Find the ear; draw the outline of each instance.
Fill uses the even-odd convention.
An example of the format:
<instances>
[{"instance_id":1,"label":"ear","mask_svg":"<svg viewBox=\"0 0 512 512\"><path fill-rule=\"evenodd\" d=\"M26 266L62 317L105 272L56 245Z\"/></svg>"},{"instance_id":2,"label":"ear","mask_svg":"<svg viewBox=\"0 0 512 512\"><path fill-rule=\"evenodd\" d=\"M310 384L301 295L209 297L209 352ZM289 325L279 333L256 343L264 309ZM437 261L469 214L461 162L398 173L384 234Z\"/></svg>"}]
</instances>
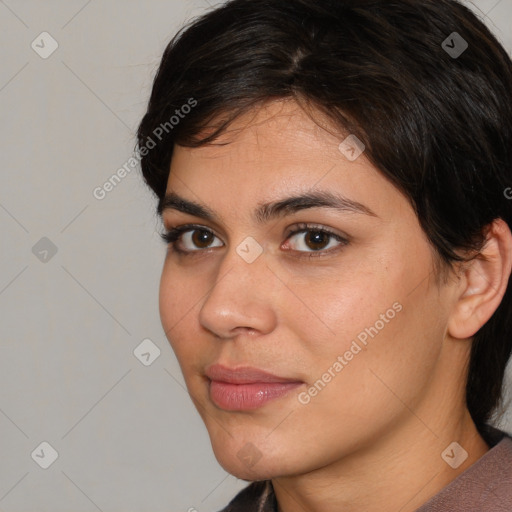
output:
<instances>
[{"instance_id":1,"label":"ear","mask_svg":"<svg viewBox=\"0 0 512 512\"><path fill-rule=\"evenodd\" d=\"M453 308L448 323L448 332L452 337L460 339L470 338L489 320L500 304L507 288L512 266L512 234L506 222L500 218L494 220L487 228L486 243L477 257L463 266L460 276L458 294L458 299Z\"/></svg>"}]
</instances>

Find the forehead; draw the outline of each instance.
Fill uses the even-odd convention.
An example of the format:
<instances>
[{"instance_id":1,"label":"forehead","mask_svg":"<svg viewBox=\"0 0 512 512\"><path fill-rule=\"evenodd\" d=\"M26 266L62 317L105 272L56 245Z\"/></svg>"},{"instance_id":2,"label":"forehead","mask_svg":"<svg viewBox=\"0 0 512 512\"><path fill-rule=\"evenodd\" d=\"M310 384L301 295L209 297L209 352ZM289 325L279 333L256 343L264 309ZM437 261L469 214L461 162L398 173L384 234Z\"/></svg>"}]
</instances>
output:
<instances>
[{"instance_id":1,"label":"forehead","mask_svg":"<svg viewBox=\"0 0 512 512\"><path fill-rule=\"evenodd\" d=\"M301 184L309 188L329 173L332 166L341 166L346 162L338 147L347 135L341 133L319 113L307 114L296 102L289 100L280 100L261 105L235 119L221 135L212 143L194 148L175 146L167 189L178 185L177 181L182 180L198 188L206 179L211 184L239 181L244 190L250 185L253 189L259 185L266 188L271 183L285 182L288 187ZM363 155L351 167L362 171L371 168ZM205 128L204 135L209 134L210 128Z\"/></svg>"},{"instance_id":2,"label":"forehead","mask_svg":"<svg viewBox=\"0 0 512 512\"><path fill-rule=\"evenodd\" d=\"M261 104L236 118L218 137L213 143L194 148L191 154L198 157L215 159L240 157L244 155L253 159L257 157L261 159L273 158L280 153L289 160L293 160L295 155L301 154L306 156L313 151L328 148L333 154L337 154L339 143L349 134L343 134L339 127L335 127L332 121L319 111L311 109L306 111L292 99L280 99ZM200 138L210 135L222 120L220 116L215 119L198 134ZM176 149L185 149L177 145Z\"/></svg>"},{"instance_id":3,"label":"forehead","mask_svg":"<svg viewBox=\"0 0 512 512\"><path fill-rule=\"evenodd\" d=\"M378 209L394 202L401 193L368 161L363 152L356 160L350 160L340 149L340 145L347 137L347 133L340 133L319 114L313 113L314 119L293 101L276 101L253 110L236 119L228 129L214 143L194 148L175 146L167 188L167 195L177 194L180 198L206 206L200 216L207 219L204 210L216 211L246 212L250 207L254 221L265 218L265 205L274 204L271 209L275 214L276 204L287 198L316 194L342 197L345 212L350 211L350 204L360 211L374 212L375 216L380 216ZM159 207L160 212L165 206L176 206L163 199Z\"/></svg>"}]
</instances>

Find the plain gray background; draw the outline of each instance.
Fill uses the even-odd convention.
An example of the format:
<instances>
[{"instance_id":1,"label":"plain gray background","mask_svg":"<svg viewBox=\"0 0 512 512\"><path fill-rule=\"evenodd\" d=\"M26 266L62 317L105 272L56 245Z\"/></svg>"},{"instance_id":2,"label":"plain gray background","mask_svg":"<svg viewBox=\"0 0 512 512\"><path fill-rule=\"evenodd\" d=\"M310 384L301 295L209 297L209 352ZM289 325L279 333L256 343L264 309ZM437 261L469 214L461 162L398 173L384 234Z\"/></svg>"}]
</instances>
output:
<instances>
[{"instance_id":1,"label":"plain gray background","mask_svg":"<svg viewBox=\"0 0 512 512\"><path fill-rule=\"evenodd\" d=\"M155 199L143 184L136 168L101 200L95 198L92 190L103 185L133 155L135 129L144 112L156 68L166 44L184 21L209 9L214 0L89 0L0 0L0 91L1 131L0 226L1 232L0 321L0 512L104 511L109 512L218 511L247 483L227 474L215 461L205 427L187 395L180 370L161 327L158 311L158 285L165 249L157 234L160 226L154 213ZM512 0L474 0L475 8L511 52L512 48ZM160 352L151 347L143 365L133 352L147 338ZM509 410L499 425L511 431L512 419ZM40 467L51 460L51 448L40 443L47 442L59 455L47 469Z\"/></svg>"}]
</instances>

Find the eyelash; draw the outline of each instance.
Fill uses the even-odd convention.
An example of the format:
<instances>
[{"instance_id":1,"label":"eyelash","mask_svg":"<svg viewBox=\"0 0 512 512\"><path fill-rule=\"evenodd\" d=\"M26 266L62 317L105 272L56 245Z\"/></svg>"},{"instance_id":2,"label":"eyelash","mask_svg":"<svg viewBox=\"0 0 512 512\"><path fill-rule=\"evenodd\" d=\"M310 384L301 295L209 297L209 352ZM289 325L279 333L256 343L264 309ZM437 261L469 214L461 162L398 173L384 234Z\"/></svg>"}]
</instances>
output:
<instances>
[{"instance_id":1,"label":"eyelash","mask_svg":"<svg viewBox=\"0 0 512 512\"><path fill-rule=\"evenodd\" d=\"M325 228L309 224L303 223L298 225L297 229L289 233L286 240L297 234L311 232L324 234L340 242L340 245L333 249L314 251L293 251L295 252L302 253L300 257L310 258L313 257L321 257L336 252L348 244L349 240ZM218 238L211 230L203 226L195 225L187 225L174 228L166 232L160 234L163 241L172 247L173 251L184 256L192 256L207 250L209 248L193 250L192 251L179 249L177 243L183 234L193 231L203 231L211 234Z\"/></svg>"}]
</instances>

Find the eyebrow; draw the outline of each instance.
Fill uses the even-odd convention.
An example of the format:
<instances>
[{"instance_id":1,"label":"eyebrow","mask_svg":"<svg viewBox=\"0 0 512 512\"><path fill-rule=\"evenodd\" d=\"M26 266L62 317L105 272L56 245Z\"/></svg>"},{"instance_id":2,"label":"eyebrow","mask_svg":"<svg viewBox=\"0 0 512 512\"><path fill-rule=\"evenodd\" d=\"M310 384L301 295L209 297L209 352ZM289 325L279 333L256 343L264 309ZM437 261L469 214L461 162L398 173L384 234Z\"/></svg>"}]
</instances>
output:
<instances>
[{"instance_id":1,"label":"eyebrow","mask_svg":"<svg viewBox=\"0 0 512 512\"><path fill-rule=\"evenodd\" d=\"M254 213L254 218L258 224L263 224L273 219L290 215L302 210L314 208L320 208L333 209L341 212L362 214L378 218L376 214L368 207L356 201L351 200L341 195L326 191L314 191L299 195L287 197L270 203L259 204ZM204 205L183 198L172 192L167 194L158 204L157 212L161 217L165 211L171 209L203 219L219 223L219 219L213 210Z\"/></svg>"}]
</instances>

